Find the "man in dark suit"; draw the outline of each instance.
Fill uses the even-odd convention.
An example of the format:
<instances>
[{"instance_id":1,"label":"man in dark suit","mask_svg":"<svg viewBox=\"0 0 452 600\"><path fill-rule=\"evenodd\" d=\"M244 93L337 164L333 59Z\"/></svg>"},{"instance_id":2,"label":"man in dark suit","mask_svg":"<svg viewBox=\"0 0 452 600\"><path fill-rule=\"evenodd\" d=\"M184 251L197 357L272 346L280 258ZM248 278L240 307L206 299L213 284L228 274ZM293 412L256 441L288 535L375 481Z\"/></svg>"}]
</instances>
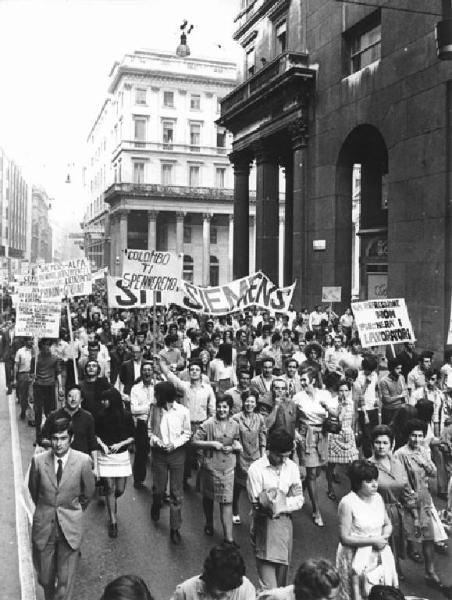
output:
<instances>
[{"instance_id":1,"label":"man in dark suit","mask_svg":"<svg viewBox=\"0 0 452 600\"><path fill-rule=\"evenodd\" d=\"M132 358L130 353L126 350L125 339L119 338L114 349L110 353L110 382L113 386L116 383L119 373L121 367L124 362L129 360Z\"/></svg>"},{"instance_id":2,"label":"man in dark suit","mask_svg":"<svg viewBox=\"0 0 452 600\"><path fill-rule=\"evenodd\" d=\"M139 378L141 374L142 352L141 348L137 345L132 347L133 358L122 363L119 373L120 382L123 386L123 394L130 396L132 386Z\"/></svg>"},{"instance_id":3,"label":"man in dark suit","mask_svg":"<svg viewBox=\"0 0 452 600\"><path fill-rule=\"evenodd\" d=\"M29 490L36 507L33 519L32 532L33 556L39 582L44 587L45 600L71 600L82 538L82 514L94 493L95 483L90 457L70 448L73 435L69 419L57 419L49 430L51 449L33 457L30 470Z\"/></svg>"}]
</instances>

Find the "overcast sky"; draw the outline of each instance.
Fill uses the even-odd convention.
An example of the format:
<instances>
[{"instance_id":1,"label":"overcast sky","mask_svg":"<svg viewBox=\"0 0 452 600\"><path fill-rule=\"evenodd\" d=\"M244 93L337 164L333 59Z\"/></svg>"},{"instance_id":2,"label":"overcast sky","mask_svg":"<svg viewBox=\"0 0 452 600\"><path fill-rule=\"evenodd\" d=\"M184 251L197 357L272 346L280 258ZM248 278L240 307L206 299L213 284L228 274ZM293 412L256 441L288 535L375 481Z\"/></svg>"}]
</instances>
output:
<instances>
[{"instance_id":1,"label":"overcast sky","mask_svg":"<svg viewBox=\"0 0 452 600\"><path fill-rule=\"evenodd\" d=\"M120 60L124 54L141 48L171 50L176 48L179 38L179 26L184 18L195 26L189 40L192 54L237 60L241 53L231 38L239 0L0 0L0 145L10 157L23 167L30 181L44 186L55 199L55 214L67 214L67 203L84 205L77 182L82 166L86 137L106 95L109 71L115 60ZM72 171L73 185L64 184L68 170Z\"/></svg>"}]
</instances>

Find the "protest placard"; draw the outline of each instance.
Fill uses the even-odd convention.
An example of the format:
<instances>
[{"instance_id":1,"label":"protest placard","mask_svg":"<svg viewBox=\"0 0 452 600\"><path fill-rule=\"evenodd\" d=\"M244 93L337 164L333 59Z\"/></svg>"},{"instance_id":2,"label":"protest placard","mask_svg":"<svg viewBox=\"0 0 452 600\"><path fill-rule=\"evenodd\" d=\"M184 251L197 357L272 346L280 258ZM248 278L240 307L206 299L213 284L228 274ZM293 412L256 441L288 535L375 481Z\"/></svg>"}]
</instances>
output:
<instances>
[{"instance_id":1,"label":"protest placard","mask_svg":"<svg viewBox=\"0 0 452 600\"><path fill-rule=\"evenodd\" d=\"M136 308L143 308L153 306L153 291L144 289L137 291L133 291L127 287L122 279L118 277L107 276L107 291L108 307L113 309ZM177 291L155 292L156 296L156 304L165 304L163 305L175 304L182 305L183 301L183 293L176 290Z\"/></svg>"},{"instance_id":2,"label":"protest placard","mask_svg":"<svg viewBox=\"0 0 452 600\"><path fill-rule=\"evenodd\" d=\"M360 302L355 302L351 304L359 334L363 347L367 347L406 342L414 342L415 338L404 298L397 299L371 300Z\"/></svg>"},{"instance_id":3,"label":"protest placard","mask_svg":"<svg viewBox=\"0 0 452 600\"><path fill-rule=\"evenodd\" d=\"M322 302L326 303L330 303L341 302L341 287L337 286L323 286L322 289Z\"/></svg>"},{"instance_id":4,"label":"protest placard","mask_svg":"<svg viewBox=\"0 0 452 600\"><path fill-rule=\"evenodd\" d=\"M296 283L284 288L278 288L263 272L258 272L221 286L203 288L187 282L183 280L180 287L184 294L183 303L184 307L198 313L213 315L225 315L231 312L238 311L254 305L273 311L287 312L291 303Z\"/></svg>"},{"instance_id":5,"label":"protest placard","mask_svg":"<svg viewBox=\"0 0 452 600\"><path fill-rule=\"evenodd\" d=\"M31 336L39 338L58 338L59 334L61 310L61 302L22 302L18 301L16 308L16 317L15 336Z\"/></svg>"},{"instance_id":6,"label":"protest placard","mask_svg":"<svg viewBox=\"0 0 452 600\"><path fill-rule=\"evenodd\" d=\"M48 290L48 296L54 296L57 292L60 297L71 297L92 294L92 283L90 262L86 259L79 259L61 263L43 263L36 266L34 272L34 277L40 290Z\"/></svg>"},{"instance_id":7,"label":"protest placard","mask_svg":"<svg viewBox=\"0 0 452 600\"><path fill-rule=\"evenodd\" d=\"M142 290L147 290L164 292L169 291L174 293L177 289L182 277L183 259L183 255L170 252L127 249L124 251L125 255L123 259L123 271L122 275L123 285L133 292L139 292Z\"/></svg>"}]
</instances>

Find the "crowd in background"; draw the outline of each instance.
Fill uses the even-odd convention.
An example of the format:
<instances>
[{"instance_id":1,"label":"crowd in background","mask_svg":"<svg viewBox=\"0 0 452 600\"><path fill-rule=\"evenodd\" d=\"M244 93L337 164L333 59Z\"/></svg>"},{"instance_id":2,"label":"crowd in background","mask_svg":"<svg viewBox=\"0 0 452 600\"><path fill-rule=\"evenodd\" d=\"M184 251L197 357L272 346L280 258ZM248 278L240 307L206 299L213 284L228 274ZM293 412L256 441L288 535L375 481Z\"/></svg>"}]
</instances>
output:
<instances>
[{"instance_id":1,"label":"crowd in background","mask_svg":"<svg viewBox=\"0 0 452 600\"><path fill-rule=\"evenodd\" d=\"M150 517L158 522L163 501L170 501L170 539L176 545L181 544L184 491L194 485L201 495L206 540L214 534L214 506L219 506L224 544L210 553L201 576L193 577L175 590L174 599L210 597L235 590L228 598L253 599L257 592L245 575L245 568L233 534L241 520L239 498L246 493L252 509L251 542L257 565L261 598L361 600L385 583L388 595L404 578L402 560L409 559L424 564L426 582L449 597L451 592L435 572L435 552L448 553L447 536L452 517L452 356L442 366L432 352L417 352L414 344L406 343L395 351L390 347L362 348L350 308L338 316L330 306L280 314L255 308L211 319L180 308L159 306L153 311L140 309L108 310L102 292L70 302L70 311L62 310L60 338L35 340L15 337L14 314L7 315L2 331L0 352L4 362L7 392L14 390L20 407L19 418L35 429L36 450L51 447L54 427L69 419L72 448L91 456L97 480L98 501L106 504L109 537L119 537L118 509L129 475L137 489L144 486L150 468L153 496ZM293 586L286 586L293 542L292 513L302 508L307 497L314 527L325 527L320 508L318 480L325 475L329 501L338 503L339 533L336 570L325 561L311 561L300 567ZM346 467L352 490L340 499L337 483L338 470ZM211 582L207 573L211 567L217 574ZM138 590L137 581L122 583ZM151 598L144 593L126 598ZM123 596L111 596L106 588L104 600Z\"/></svg>"}]
</instances>

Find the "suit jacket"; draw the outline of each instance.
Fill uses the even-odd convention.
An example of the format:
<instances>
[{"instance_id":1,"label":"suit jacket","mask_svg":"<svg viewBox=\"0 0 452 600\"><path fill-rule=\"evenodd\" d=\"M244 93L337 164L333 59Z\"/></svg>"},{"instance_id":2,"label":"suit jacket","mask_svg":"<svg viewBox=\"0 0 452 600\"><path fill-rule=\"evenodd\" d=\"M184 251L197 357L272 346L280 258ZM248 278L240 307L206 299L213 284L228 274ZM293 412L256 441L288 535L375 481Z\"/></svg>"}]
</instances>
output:
<instances>
[{"instance_id":1,"label":"suit jacket","mask_svg":"<svg viewBox=\"0 0 452 600\"><path fill-rule=\"evenodd\" d=\"M32 541L38 550L43 550L51 534L56 518L59 524L67 542L75 550L81 546L83 529L82 524L82 514L94 494L95 486L95 481L89 456L70 448L68 459L63 471L59 487L57 483L54 462L54 453L49 450L33 457L31 464L29 480L29 490L36 507L33 519L32 530Z\"/></svg>"},{"instance_id":2,"label":"suit jacket","mask_svg":"<svg viewBox=\"0 0 452 600\"><path fill-rule=\"evenodd\" d=\"M121 366L120 365L119 376L120 380L124 387L123 392L124 394L129 395L132 387L136 381L134 369L134 363L133 359L123 362Z\"/></svg>"}]
</instances>

